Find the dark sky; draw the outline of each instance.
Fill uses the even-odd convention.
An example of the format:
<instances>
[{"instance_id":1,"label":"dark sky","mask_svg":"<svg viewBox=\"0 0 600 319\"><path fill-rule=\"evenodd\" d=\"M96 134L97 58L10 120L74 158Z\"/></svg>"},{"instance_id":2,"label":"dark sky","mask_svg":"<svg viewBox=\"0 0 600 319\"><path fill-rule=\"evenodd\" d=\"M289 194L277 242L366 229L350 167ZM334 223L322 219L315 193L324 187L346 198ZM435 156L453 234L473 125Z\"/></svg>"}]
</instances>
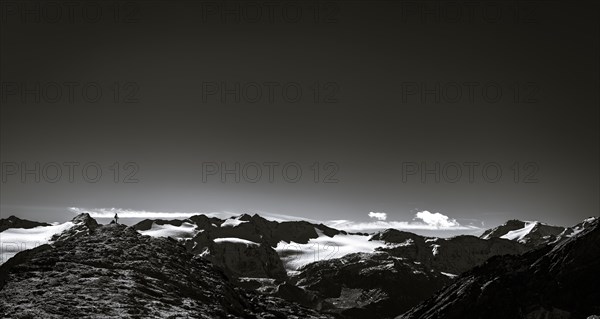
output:
<instances>
[{"instance_id":1,"label":"dark sky","mask_svg":"<svg viewBox=\"0 0 600 319\"><path fill-rule=\"evenodd\" d=\"M243 2L141 1L123 2L116 7L104 2L99 9L74 0L53 6L37 1L3 1L0 41L2 183L0 212L3 218L11 214L38 220L65 220L73 216L68 207L101 208L113 207L152 211L261 211L324 220L344 219L369 222L368 212L386 212L390 221L410 221L418 210L438 211L464 224L491 225L515 218L568 226L599 212L599 11L585 5L556 2L497 2L493 5L470 1L451 6L443 2L350 1L346 2L258 2L258 9ZM203 168L232 168L240 162L239 184L233 175L203 175ZM273 182L269 182L267 162L274 162ZM78 163L69 182L67 162ZM92 182L97 165L103 170L98 182ZM20 176L25 169L33 169L39 163L39 172ZM300 167L303 175L294 183L296 168ZM422 178L423 168L435 171ZM253 180L258 166L263 175ZM495 180L498 167L503 174ZM470 183L469 167L474 167Z\"/></svg>"}]
</instances>

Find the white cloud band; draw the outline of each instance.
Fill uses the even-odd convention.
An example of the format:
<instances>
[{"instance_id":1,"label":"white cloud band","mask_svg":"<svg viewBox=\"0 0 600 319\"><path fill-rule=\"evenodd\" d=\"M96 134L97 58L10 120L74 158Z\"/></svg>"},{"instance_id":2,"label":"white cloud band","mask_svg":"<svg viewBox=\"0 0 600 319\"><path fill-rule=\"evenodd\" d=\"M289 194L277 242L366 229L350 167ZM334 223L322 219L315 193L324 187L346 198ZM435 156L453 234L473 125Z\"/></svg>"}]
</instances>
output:
<instances>
[{"instance_id":1,"label":"white cloud band","mask_svg":"<svg viewBox=\"0 0 600 319\"><path fill-rule=\"evenodd\" d=\"M476 230L480 228L469 224L468 226L462 225L454 219L440 213L432 213L428 211L422 211L415 214L414 221L387 221L387 214L370 212L367 216L378 219L377 221L367 222L356 222L349 220L332 220L324 223L330 227L355 232L364 232L382 230L392 228L402 230L430 230L434 231L441 230Z\"/></svg>"},{"instance_id":2,"label":"white cloud band","mask_svg":"<svg viewBox=\"0 0 600 319\"><path fill-rule=\"evenodd\" d=\"M269 220L283 221L302 220L306 220L313 223L322 223L333 228L355 232L369 232L393 228L401 230L477 230L479 227L468 225L469 226L462 225L454 219L440 213L432 213L428 211L423 211L416 213L413 221L387 221L387 213L379 212L370 212L367 216L378 220L369 222L357 222L349 220L332 220L324 222L297 217L278 214L272 214L258 211L259 215ZM204 214L210 217L217 217L223 219L240 215L240 213L228 212L213 212L209 213L191 212L156 212L118 208L86 208L72 207L68 209L75 214L87 213L94 218L113 218L116 213L121 218L158 219L181 219L188 218L194 215Z\"/></svg>"}]
</instances>

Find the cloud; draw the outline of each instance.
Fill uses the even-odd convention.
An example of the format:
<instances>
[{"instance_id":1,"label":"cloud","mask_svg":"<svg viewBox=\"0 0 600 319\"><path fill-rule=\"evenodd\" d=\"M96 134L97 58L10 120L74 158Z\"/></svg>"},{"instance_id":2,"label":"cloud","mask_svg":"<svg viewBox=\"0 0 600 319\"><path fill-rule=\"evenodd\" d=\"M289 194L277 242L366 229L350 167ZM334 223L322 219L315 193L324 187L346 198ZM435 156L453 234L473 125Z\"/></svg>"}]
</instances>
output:
<instances>
[{"instance_id":1,"label":"cloud","mask_svg":"<svg viewBox=\"0 0 600 319\"><path fill-rule=\"evenodd\" d=\"M387 213L378 213L370 212L367 216L378 219L377 221L365 222L357 222L349 220L331 220L324 223L330 227L353 232L366 232L377 231L392 228L401 230L450 231L459 231L466 230L471 231L481 229L472 225L461 225L456 219L452 219L447 216L440 213L432 213L428 211L417 212L412 221L387 221Z\"/></svg>"},{"instance_id":2,"label":"cloud","mask_svg":"<svg viewBox=\"0 0 600 319\"><path fill-rule=\"evenodd\" d=\"M422 220L425 224L433 226L439 229L445 228L457 227L461 225L454 219L451 219L447 216L440 213L431 213L428 211L423 211L416 213L415 218Z\"/></svg>"},{"instance_id":3,"label":"cloud","mask_svg":"<svg viewBox=\"0 0 600 319\"><path fill-rule=\"evenodd\" d=\"M371 218L374 218L381 221L385 221L387 218L387 214L383 212L369 212L368 216Z\"/></svg>"}]
</instances>

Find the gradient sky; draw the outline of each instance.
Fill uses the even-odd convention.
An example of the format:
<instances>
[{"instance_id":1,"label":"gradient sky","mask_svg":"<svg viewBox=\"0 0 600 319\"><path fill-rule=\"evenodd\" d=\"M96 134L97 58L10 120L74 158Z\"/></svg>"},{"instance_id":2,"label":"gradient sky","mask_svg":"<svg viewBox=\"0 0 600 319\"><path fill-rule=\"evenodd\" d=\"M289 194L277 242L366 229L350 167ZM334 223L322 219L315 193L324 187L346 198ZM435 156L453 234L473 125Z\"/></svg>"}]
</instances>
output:
<instances>
[{"instance_id":1,"label":"gradient sky","mask_svg":"<svg viewBox=\"0 0 600 319\"><path fill-rule=\"evenodd\" d=\"M68 208L118 208L165 212L267 212L323 220L373 221L368 212L385 212L389 221L411 221L419 210L439 212L465 225L488 227L515 218L570 226L589 216L599 215L599 22L596 11L579 4L533 2L515 7L506 3L492 10L477 2L450 7L440 2L425 2L432 7L414 6L415 2L359 1L321 3L316 22L314 6L301 2L285 2L291 7L276 6L255 21L248 17L253 11L239 2L226 8L216 2L160 1L132 1L118 10L104 6L97 23L84 19L83 1L73 14L54 21L43 15L37 23L13 2L4 2L0 33L1 121L1 159L3 166L0 213L2 218L12 215L43 221L62 221L74 216ZM261 163L263 176L255 183L229 176L224 184L218 175L203 176L203 165L222 162L231 167L235 164ZM405 174L414 163L435 167L436 162L448 169L437 184L433 175ZM82 179L81 166L95 162L104 172L97 184ZM31 168L38 162L49 169L38 183L31 174L21 182L22 163ZM303 174L298 182L285 181L281 169L286 162L300 165ZM488 182L481 169L487 162L503 169L499 182ZM98 101L82 98L82 88L93 83L103 89ZM236 96L210 93L223 83L229 90L237 84L248 90ZM60 163L64 171L56 184L43 179L54 174L50 163ZM31 89L38 83L44 90L38 103L34 94L20 96L22 86ZM69 182L64 162L78 162L73 182ZM273 183L269 182L265 162L277 162ZM69 102L65 82L74 82L74 100ZM470 183L466 162L478 163ZM238 4L241 22L221 10L235 10ZM127 174L136 170L136 183L124 183ZM58 83L63 96L54 101L54 83ZM456 167L457 162L464 176L451 182ZM275 89L272 103L266 91L271 81ZM118 182L114 182L114 162L120 163ZM439 101L429 93L440 83ZM314 181L314 162L319 163L318 183ZM254 102L256 83L264 94ZM468 98L468 83L474 83L473 99ZM284 99L280 89L285 86L292 91ZM461 10L461 17L453 21L452 10ZM303 89L297 101L293 101L296 87ZM495 87L503 89L496 102ZM17 162L17 175L8 174ZM457 86L464 95L455 100ZM115 81L120 92L115 103ZM323 180L337 168L333 179ZM250 165L247 177L255 176Z\"/></svg>"}]
</instances>

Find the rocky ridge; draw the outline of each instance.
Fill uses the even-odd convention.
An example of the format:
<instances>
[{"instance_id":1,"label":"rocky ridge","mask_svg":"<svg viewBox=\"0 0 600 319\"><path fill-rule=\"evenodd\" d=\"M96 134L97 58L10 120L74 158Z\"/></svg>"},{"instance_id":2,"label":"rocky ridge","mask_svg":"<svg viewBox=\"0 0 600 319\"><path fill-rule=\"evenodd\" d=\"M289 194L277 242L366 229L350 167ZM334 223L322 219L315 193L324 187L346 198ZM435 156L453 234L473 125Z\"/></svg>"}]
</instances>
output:
<instances>
[{"instance_id":1,"label":"rocky ridge","mask_svg":"<svg viewBox=\"0 0 600 319\"><path fill-rule=\"evenodd\" d=\"M28 229L40 226L51 226L48 223L32 221L18 218L12 215L5 219L0 219L0 232L4 231L10 228L21 228Z\"/></svg>"},{"instance_id":2,"label":"rocky ridge","mask_svg":"<svg viewBox=\"0 0 600 319\"><path fill-rule=\"evenodd\" d=\"M326 316L281 299L250 292L234 286L220 270L199 256L189 253L181 243L169 238L155 238L140 235L135 229L121 225L97 225L87 215L79 215L73 223L82 226L61 234L53 244L40 246L20 253L1 266L2 279L0 283L0 311L10 318L53 318L76 317L101 318L272 318L328 318Z\"/></svg>"},{"instance_id":3,"label":"rocky ridge","mask_svg":"<svg viewBox=\"0 0 600 319\"><path fill-rule=\"evenodd\" d=\"M553 245L544 246L522 255L504 256L493 257L483 264L465 273L452 283L433 296L396 319L470 318L524 318L531 319L554 318L583 318L600 314L600 274L598 270L600 266L600 230L598 219L592 218L584 221L577 232Z\"/></svg>"}]
</instances>

